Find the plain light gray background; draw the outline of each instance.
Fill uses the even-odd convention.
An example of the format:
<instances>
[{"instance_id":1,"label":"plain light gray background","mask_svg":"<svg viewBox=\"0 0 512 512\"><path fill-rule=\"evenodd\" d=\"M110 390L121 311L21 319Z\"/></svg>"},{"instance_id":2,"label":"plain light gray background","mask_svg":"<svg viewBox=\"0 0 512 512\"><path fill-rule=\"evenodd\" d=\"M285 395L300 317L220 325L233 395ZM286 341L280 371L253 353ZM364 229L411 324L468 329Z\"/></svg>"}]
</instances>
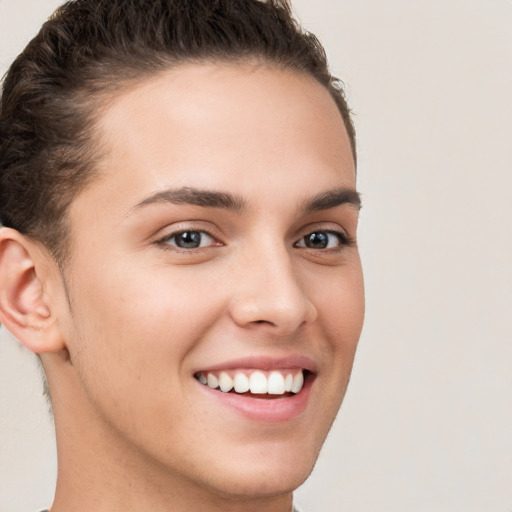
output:
<instances>
[{"instance_id":1,"label":"plain light gray background","mask_svg":"<svg viewBox=\"0 0 512 512\"><path fill-rule=\"evenodd\" d=\"M364 199L359 242L366 274L367 318L348 395L311 479L296 493L298 503L308 512L512 512L512 1L504 0L294 0L299 17L326 45L333 69L347 84L348 98L354 109L359 138L359 187ZM41 394L40 379L33 359L3 332L0 336L0 512L34 512L51 503L56 466L52 428ZM0 0L0 73L36 32L43 19L59 4L59 0Z\"/></svg>"}]
</instances>

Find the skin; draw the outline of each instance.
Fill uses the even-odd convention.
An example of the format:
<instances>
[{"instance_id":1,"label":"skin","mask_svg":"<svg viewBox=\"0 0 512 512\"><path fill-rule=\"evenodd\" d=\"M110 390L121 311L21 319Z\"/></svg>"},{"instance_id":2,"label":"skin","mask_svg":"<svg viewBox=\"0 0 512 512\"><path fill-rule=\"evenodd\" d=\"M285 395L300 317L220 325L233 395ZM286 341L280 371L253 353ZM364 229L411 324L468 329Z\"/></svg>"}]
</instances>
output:
<instances>
[{"instance_id":1,"label":"skin","mask_svg":"<svg viewBox=\"0 0 512 512\"><path fill-rule=\"evenodd\" d=\"M58 442L59 476L53 512L127 510L178 511L185 510L290 512L292 491L308 477L345 394L364 315L363 279L356 241L358 206L348 202L304 213L304 203L328 191L355 190L354 163L342 118L327 91L310 77L261 65L200 63L183 65L121 92L100 114L98 132L104 152L99 175L76 197L69 211L72 251L63 274L44 248L10 229L0 233L1 320L29 349L41 354L52 394ZM316 368L306 409L287 421L268 422L250 419L206 395L193 373L212 365L247 356L278 358L292 356L310 357ZM232 194L245 208L208 207L153 199L155 194L183 188ZM177 248L177 231L205 231L197 249ZM307 247L307 235L320 232L328 237L329 248Z\"/></svg>"}]
</instances>

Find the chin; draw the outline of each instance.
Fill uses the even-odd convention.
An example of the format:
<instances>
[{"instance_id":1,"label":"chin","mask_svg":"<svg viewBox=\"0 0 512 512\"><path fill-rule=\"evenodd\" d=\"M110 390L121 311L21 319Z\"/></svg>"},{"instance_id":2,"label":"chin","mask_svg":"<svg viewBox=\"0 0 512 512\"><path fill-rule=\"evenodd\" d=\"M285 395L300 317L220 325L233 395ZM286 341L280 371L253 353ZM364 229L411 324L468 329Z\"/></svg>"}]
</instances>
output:
<instances>
[{"instance_id":1,"label":"chin","mask_svg":"<svg viewBox=\"0 0 512 512\"><path fill-rule=\"evenodd\" d=\"M301 447L295 448L295 453L285 452L277 445L270 455L267 450L262 450L257 456L249 455L242 460L227 460L223 467L217 467L210 483L217 493L239 499L264 499L291 493L301 485L308 477L312 471L318 455L318 449L307 455Z\"/></svg>"},{"instance_id":2,"label":"chin","mask_svg":"<svg viewBox=\"0 0 512 512\"><path fill-rule=\"evenodd\" d=\"M215 493L225 498L240 500L266 499L283 495L288 494L294 491L304 482L311 472L312 467L306 471L300 472L293 471L292 474L283 474L277 475L272 470L265 473L247 474L242 475L238 474L234 477L227 479L227 482L219 482L217 479L211 483Z\"/></svg>"}]
</instances>

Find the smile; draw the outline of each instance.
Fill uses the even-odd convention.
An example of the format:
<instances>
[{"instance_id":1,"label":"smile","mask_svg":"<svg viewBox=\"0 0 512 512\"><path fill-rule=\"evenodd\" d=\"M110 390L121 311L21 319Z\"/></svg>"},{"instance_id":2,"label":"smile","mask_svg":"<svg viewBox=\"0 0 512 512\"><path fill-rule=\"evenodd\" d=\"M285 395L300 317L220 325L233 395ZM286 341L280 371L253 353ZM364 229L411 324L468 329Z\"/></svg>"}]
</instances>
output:
<instances>
[{"instance_id":1,"label":"smile","mask_svg":"<svg viewBox=\"0 0 512 512\"><path fill-rule=\"evenodd\" d=\"M202 395L211 403L217 404L224 411L231 410L249 420L261 423L285 424L290 421L297 421L302 418L310 400L311 392L317 380L318 370L316 362L310 358L298 354L281 357L250 356L217 363L209 367L198 368L194 371L193 376Z\"/></svg>"},{"instance_id":2,"label":"smile","mask_svg":"<svg viewBox=\"0 0 512 512\"><path fill-rule=\"evenodd\" d=\"M267 371L254 369L250 370L232 370L209 372L199 372L195 374L195 378L202 384L212 389L218 389L225 393L233 392L232 393L257 395L290 396L298 393L302 390L304 383L304 369L291 369Z\"/></svg>"}]
</instances>

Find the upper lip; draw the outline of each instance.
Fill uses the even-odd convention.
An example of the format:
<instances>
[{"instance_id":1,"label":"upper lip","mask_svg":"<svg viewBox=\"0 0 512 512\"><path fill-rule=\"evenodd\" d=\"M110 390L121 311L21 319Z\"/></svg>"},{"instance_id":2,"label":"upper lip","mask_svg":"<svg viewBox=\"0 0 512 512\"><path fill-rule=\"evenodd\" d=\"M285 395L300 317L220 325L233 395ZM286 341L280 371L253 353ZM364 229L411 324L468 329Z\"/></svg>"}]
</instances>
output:
<instances>
[{"instance_id":1,"label":"upper lip","mask_svg":"<svg viewBox=\"0 0 512 512\"><path fill-rule=\"evenodd\" d=\"M195 372L211 372L224 370L247 369L271 370L288 369L296 369L301 368L316 374L317 365L311 358L301 355L290 355L283 357L276 357L262 355L258 356L242 357L218 363L205 367L198 368Z\"/></svg>"}]
</instances>

